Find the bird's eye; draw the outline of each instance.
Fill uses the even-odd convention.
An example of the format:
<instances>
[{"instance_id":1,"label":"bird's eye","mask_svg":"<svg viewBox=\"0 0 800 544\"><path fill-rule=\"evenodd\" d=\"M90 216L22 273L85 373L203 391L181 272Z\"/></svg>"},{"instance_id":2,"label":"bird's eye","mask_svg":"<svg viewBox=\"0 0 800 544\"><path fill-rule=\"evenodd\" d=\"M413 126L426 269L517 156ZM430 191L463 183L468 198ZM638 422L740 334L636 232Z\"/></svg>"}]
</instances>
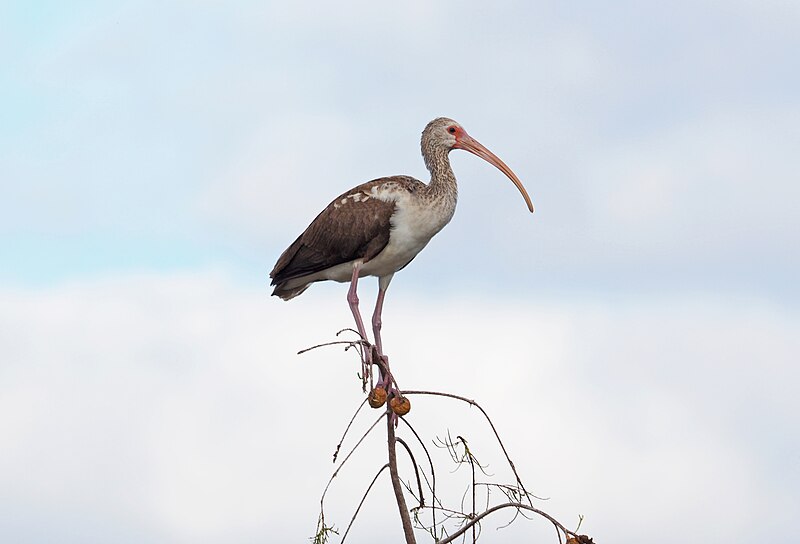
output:
<instances>
[{"instance_id":1,"label":"bird's eye","mask_svg":"<svg viewBox=\"0 0 800 544\"><path fill-rule=\"evenodd\" d=\"M448 132L452 134L455 134L456 132L456 128L452 126L448 128Z\"/></svg>"}]
</instances>

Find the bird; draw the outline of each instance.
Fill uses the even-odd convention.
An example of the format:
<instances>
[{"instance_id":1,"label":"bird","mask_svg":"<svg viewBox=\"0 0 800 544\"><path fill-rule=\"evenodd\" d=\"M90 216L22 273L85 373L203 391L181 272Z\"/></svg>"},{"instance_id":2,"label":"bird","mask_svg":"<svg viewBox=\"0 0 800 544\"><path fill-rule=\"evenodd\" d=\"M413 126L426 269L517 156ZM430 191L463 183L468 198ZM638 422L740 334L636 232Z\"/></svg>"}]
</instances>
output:
<instances>
[{"instance_id":1,"label":"bird","mask_svg":"<svg viewBox=\"0 0 800 544\"><path fill-rule=\"evenodd\" d=\"M287 301L299 295L313 283L328 280L350 284L347 300L361 338L367 343L368 338L359 309L357 286L360 277L377 276L379 289L372 318L372 328L378 357L388 365L381 338L383 304L387 289L395 273L406 267L440 230L449 223L455 212L458 194L457 182L449 161L449 151L456 149L465 150L487 161L505 174L521 193L530 212L534 213L534 206L522 182L502 160L466 132L460 124L446 117L440 117L428 122L421 135L421 152L431 178L427 184L412 177L400 175L378 178L359 185L341 194L319 213L306 229L280 256L270 274L273 295Z\"/></svg>"}]
</instances>

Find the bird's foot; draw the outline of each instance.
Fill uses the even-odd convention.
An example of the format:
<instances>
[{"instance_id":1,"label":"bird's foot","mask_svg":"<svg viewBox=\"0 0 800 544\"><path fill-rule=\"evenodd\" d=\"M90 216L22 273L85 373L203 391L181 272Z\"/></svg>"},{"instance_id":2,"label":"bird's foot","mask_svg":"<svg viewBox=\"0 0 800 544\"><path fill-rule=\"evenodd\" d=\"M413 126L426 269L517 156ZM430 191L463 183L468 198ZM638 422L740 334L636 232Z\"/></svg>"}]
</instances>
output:
<instances>
[{"instance_id":1,"label":"bird's foot","mask_svg":"<svg viewBox=\"0 0 800 544\"><path fill-rule=\"evenodd\" d=\"M397 390L396 382L390 370L388 356L379 351L375 346L373 346L372 363L378 367L380 379L379 378L378 386L382 387L389 393Z\"/></svg>"},{"instance_id":2,"label":"bird's foot","mask_svg":"<svg viewBox=\"0 0 800 544\"><path fill-rule=\"evenodd\" d=\"M380 379L370 396L370 403L373 407L382 406L385 401L388 400L388 414L390 419L390 423L396 428L399 421L399 417L407 414L410 410L410 402L408 398L404 397L390 369L388 356L375 349L373 356L374 363L379 367ZM375 406L374 402L380 397L380 404Z\"/></svg>"}]
</instances>

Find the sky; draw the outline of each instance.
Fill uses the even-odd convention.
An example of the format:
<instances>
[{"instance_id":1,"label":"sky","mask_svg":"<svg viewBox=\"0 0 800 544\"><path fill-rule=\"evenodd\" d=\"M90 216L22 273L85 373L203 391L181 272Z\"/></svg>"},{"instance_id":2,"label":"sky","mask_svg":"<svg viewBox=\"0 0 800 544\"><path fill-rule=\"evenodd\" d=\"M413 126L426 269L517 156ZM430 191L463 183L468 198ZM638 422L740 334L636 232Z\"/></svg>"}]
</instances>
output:
<instances>
[{"instance_id":1,"label":"sky","mask_svg":"<svg viewBox=\"0 0 800 544\"><path fill-rule=\"evenodd\" d=\"M449 116L505 161L524 182L537 208L531 216L513 185L493 167L466 152L450 154L460 188L456 217L391 284L384 311L384 343L402 387L451 392L478 400L490 413L530 491L548 499L537 504L558 518L603 542L759 542L784 539L800 507L800 450L797 354L800 349L800 183L797 154L800 141L800 5L792 1L532 2L452 2L168 2L7 2L0 6L0 510L0 540L7 542L297 542L314 535L321 493L334 468L329 458L361 396L355 356L336 347L295 355L302 348L332 340L351 320L342 284L317 284L289 304L269 296L268 273L281 252L332 198L363 181L400 173L428 180L419 151L419 132L433 117ZM496 447L476 412L442 400L415 398L409 420L431 443L449 432L466 436L500 479L507 476ZM386 453L376 433L336 479L325 517L342 530ZM387 480L378 483L347 542L374 542L374 531L400 530ZM544 522L521 520L501 531L503 516L483 530L487 543L555 538ZM439 472L458 501L466 483L442 456ZM377 284L370 278L359 283L365 314L369 315ZM361 433L371 424L372 412L357 420Z\"/></svg>"}]
</instances>

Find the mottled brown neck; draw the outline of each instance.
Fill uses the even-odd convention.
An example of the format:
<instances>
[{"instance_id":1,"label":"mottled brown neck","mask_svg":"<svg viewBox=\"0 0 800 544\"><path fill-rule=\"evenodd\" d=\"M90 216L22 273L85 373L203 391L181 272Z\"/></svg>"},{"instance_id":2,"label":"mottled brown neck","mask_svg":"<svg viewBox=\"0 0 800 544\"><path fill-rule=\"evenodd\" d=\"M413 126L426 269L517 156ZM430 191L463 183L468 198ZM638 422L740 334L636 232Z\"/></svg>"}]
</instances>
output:
<instances>
[{"instance_id":1,"label":"mottled brown neck","mask_svg":"<svg viewBox=\"0 0 800 544\"><path fill-rule=\"evenodd\" d=\"M427 192L430 197L435 198L445 198L455 203L458 192L456 179L451 167L448 155L449 149L423 141L422 144L422 152L426 166L431 175L431 180L427 187Z\"/></svg>"}]
</instances>

